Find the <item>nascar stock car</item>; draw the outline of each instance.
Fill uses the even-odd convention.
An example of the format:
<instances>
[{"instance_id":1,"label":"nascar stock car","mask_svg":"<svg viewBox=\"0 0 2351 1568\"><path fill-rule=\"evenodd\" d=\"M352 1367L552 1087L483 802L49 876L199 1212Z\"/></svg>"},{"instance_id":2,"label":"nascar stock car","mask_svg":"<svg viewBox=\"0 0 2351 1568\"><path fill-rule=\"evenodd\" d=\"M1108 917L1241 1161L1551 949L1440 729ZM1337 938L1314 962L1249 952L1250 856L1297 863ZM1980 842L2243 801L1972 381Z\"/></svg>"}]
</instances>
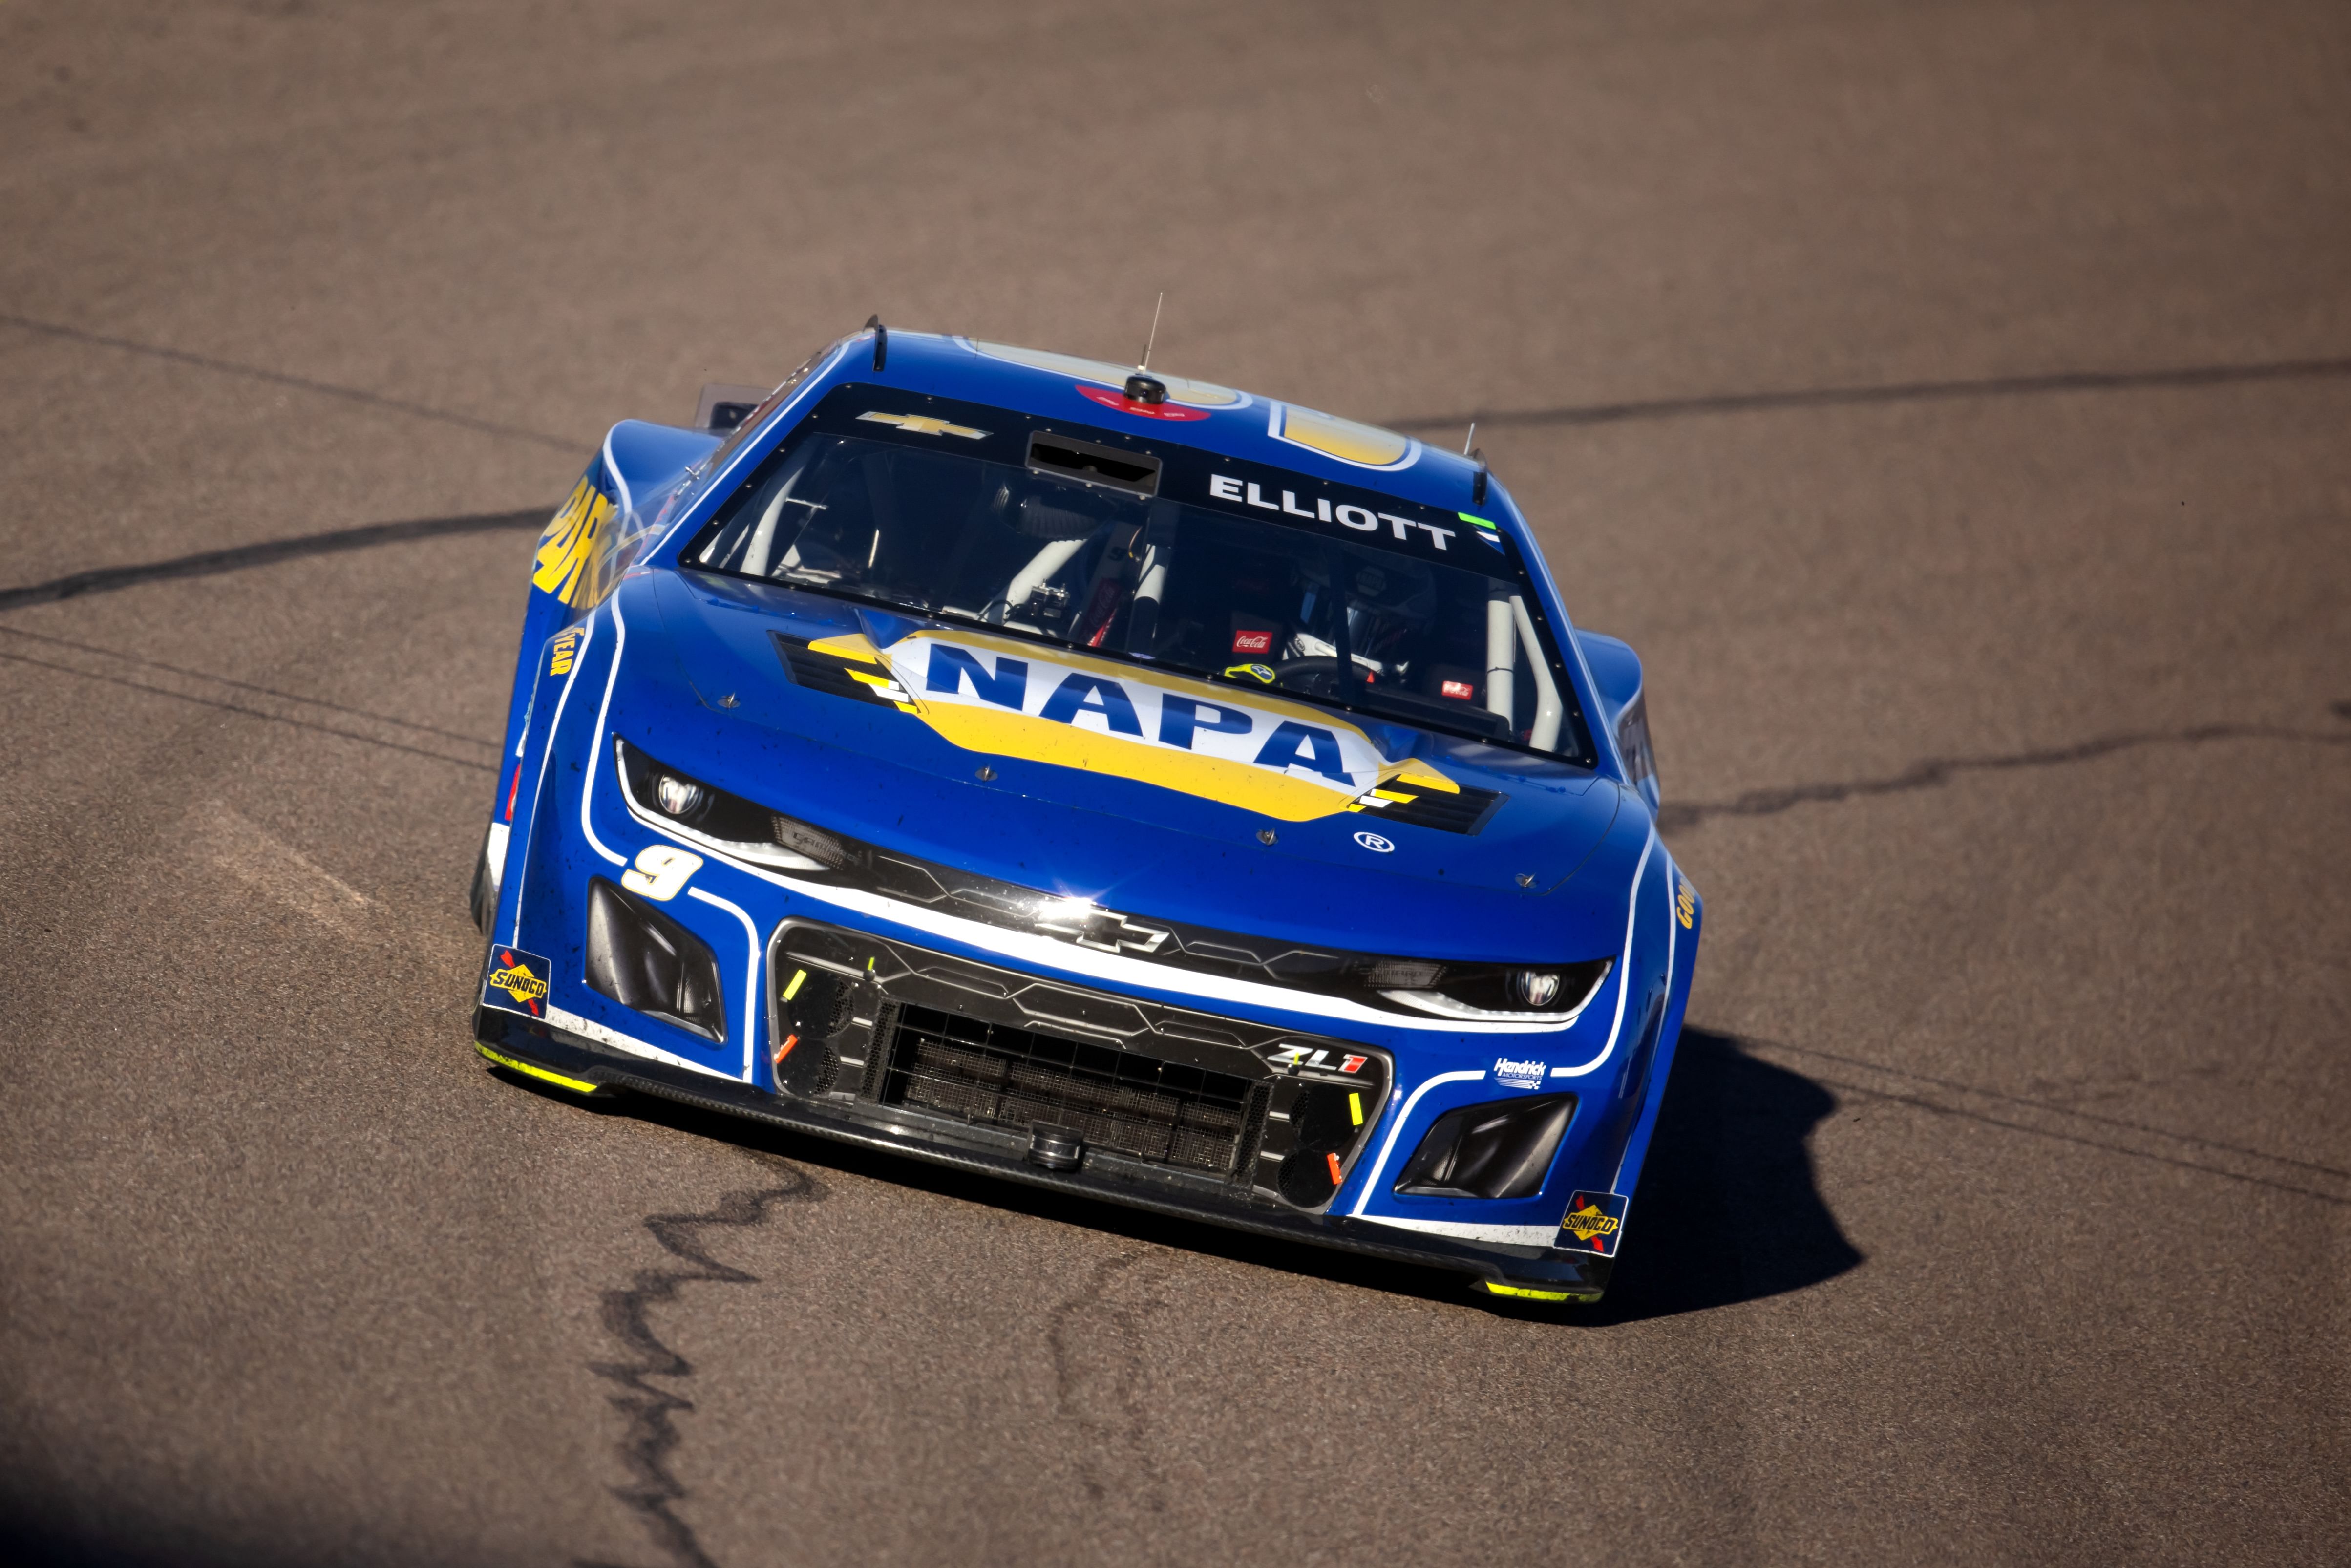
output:
<instances>
[{"instance_id":1,"label":"nascar stock car","mask_svg":"<svg viewBox=\"0 0 2351 1568\"><path fill-rule=\"evenodd\" d=\"M1458 1270L1493 1294L1596 1300L1617 1257L1681 1026L1699 931L1699 900L1661 841L1639 663L1624 643L1573 629L1524 519L1481 459L1222 386L960 338L890 331L876 321L817 355L764 400L706 397L699 428L617 424L538 542L500 772L473 901L488 942L474 1029L483 1057L579 1094L644 1092L948 1165L1284 1239Z\"/></svg>"}]
</instances>

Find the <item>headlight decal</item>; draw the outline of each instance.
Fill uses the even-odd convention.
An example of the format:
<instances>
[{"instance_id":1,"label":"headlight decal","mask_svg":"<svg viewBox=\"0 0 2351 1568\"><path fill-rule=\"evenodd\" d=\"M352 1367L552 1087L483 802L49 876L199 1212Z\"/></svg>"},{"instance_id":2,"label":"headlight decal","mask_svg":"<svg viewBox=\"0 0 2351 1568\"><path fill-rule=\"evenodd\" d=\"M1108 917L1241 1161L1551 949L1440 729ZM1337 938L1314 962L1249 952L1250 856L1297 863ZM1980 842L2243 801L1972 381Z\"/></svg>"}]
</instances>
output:
<instances>
[{"instance_id":1,"label":"headlight decal","mask_svg":"<svg viewBox=\"0 0 2351 1568\"><path fill-rule=\"evenodd\" d=\"M789 873L788 883L848 907L866 907L852 894L872 894L883 917L1008 954L1002 939L981 940L926 914L1019 933L1180 972L1187 985L1207 976L1274 990L1280 999L1233 990L1229 998L1285 1007L1342 1005L1348 1019L1414 1027L1515 1032L1552 1031L1575 1022L1616 962L1608 956L1550 965L1470 963L1307 948L1272 939L1123 914L1081 898L1051 894L887 850L814 826L716 788L614 736L614 752L624 803L640 822L728 858L753 873ZM1159 973L1139 982L1165 988L1178 981ZM1548 992L1527 988L1537 977L1548 977ZM1529 995L1545 996L1548 1006L1528 1005Z\"/></svg>"}]
</instances>

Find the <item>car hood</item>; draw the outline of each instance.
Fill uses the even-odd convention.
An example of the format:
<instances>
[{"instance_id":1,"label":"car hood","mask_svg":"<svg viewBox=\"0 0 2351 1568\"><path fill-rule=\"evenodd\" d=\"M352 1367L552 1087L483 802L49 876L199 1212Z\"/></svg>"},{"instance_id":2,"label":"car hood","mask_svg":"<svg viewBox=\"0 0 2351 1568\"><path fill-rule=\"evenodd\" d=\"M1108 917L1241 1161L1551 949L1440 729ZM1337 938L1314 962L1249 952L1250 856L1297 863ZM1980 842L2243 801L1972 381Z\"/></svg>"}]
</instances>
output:
<instances>
[{"instance_id":1,"label":"car hood","mask_svg":"<svg viewBox=\"0 0 2351 1568\"><path fill-rule=\"evenodd\" d=\"M1352 933L1351 946L1383 946L1364 929L1377 909L1413 909L1416 947L1501 957L1554 952L1570 905L1622 908L1623 888L1572 884L1626 807L1614 781L1552 760L962 625L887 612L792 589L697 572L659 570L625 587L632 620L659 625L631 625L629 704L615 710L616 727L656 757L768 807L873 841L1012 882L1215 927ZM641 688L675 682L675 704Z\"/></svg>"}]
</instances>

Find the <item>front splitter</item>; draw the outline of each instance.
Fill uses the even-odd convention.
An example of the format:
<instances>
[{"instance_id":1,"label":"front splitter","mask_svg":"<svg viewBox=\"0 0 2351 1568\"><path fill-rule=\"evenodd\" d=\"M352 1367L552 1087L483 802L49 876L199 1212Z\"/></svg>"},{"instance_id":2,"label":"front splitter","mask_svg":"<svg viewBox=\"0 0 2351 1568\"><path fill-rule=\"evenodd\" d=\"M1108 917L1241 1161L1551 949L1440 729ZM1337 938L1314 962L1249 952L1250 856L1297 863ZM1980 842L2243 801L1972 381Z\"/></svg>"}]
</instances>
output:
<instances>
[{"instance_id":1,"label":"front splitter","mask_svg":"<svg viewBox=\"0 0 2351 1568\"><path fill-rule=\"evenodd\" d=\"M1345 1216L1289 1211L1234 1196L1221 1184L1175 1179L1157 1181L1123 1165L1114 1172L1089 1156L1078 1170L1055 1172L957 1138L956 1127L892 1113L893 1125L875 1124L737 1082L626 1054L549 1024L495 1009L476 1008L475 1039L492 1061L576 1092L623 1088L840 1142L1063 1193L1253 1234L1468 1275L1499 1297L1597 1301L1606 1287L1614 1259L1541 1249L1480 1247Z\"/></svg>"}]
</instances>

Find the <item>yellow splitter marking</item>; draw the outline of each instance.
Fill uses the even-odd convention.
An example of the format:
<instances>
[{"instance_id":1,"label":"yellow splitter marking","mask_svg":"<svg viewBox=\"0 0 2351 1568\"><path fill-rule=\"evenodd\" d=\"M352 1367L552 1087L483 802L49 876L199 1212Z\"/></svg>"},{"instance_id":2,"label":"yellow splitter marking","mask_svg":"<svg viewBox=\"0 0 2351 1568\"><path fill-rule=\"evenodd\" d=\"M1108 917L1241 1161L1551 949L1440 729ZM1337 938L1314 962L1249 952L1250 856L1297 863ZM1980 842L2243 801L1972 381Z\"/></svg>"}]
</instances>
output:
<instances>
[{"instance_id":1,"label":"yellow splitter marking","mask_svg":"<svg viewBox=\"0 0 2351 1568\"><path fill-rule=\"evenodd\" d=\"M600 1092L601 1086L592 1082L576 1079L499 1051L477 1040L476 1051L493 1063L557 1085L567 1090L582 1094L592 1094Z\"/></svg>"}]
</instances>

